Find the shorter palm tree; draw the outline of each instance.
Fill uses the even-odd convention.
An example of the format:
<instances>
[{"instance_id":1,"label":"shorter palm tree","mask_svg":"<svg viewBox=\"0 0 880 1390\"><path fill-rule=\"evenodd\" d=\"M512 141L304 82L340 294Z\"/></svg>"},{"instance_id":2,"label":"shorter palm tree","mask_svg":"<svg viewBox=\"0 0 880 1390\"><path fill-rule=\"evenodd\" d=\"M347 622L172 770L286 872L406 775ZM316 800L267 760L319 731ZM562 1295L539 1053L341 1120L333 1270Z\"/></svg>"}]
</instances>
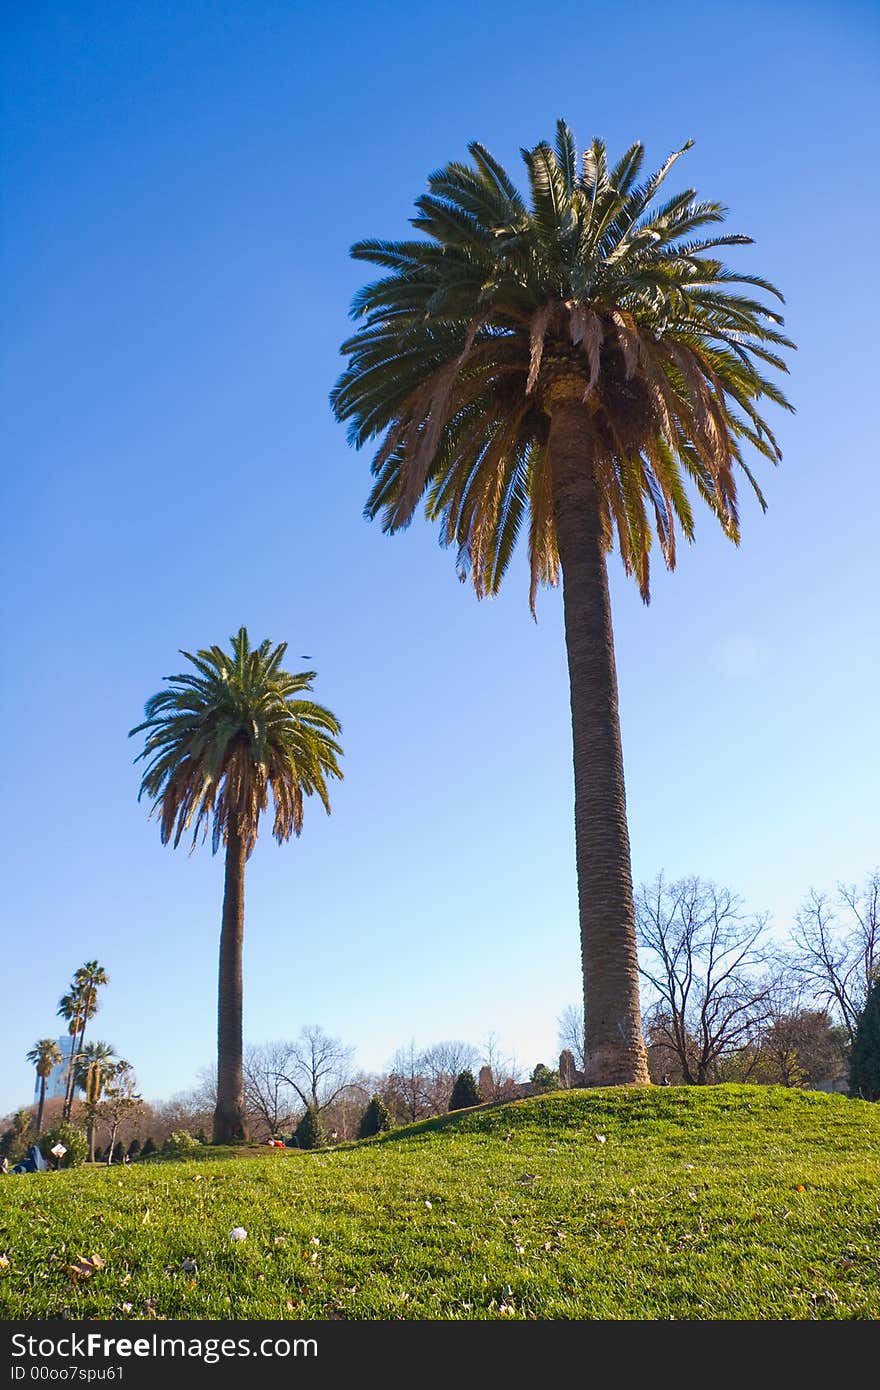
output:
<instances>
[{"instance_id":1,"label":"shorter palm tree","mask_svg":"<svg viewBox=\"0 0 880 1390\"><path fill-rule=\"evenodd\" d=\"M27 1054L27 1060L35 1066L40 1085L38 1108L36 1122L36 1133L37 1139L41 1133L46 1093L46 1084L54 1069L62 1060L62 1055L55 1039L40 1039Z\"/></svg>"},{"instance_id":2,"label":"shorter palm tree","mask_svg":"<svg viewBox=\"0 0 880 1390\"><path fill-rule=\"evenodd\" d=\"M218 1003L218 1082L212 1137L216 1144L245 1139L242 1019L243 992L242 973L245 864L256 843L260 818L268 806L270 789L274 803L273 833L279 844L302 832L305 797L315 794L330 814L328 779L341 779L338 720L328 709L301 696L312 689L315 672L288 673L281 666L288 644L265 641L253 649L244 626L231 641L231 655L217 646L184 655L195 671L166 678L169 686L147 700L146 719L129 734L146 733L145 746L135 761L148 760L139 793L153 797L153 811L159 816L161 840L176 845L191 828L194 845L212 823L214 853L225 844L225 882L220 947Z\"/></svg>"},{"instance_id":3,"label":"shorter palm tree","mask_svg":"<svg viewBox=\"0 0 880 1390\"><path fill-rule=\"evenodd\" d=\"M84 1047L75 1066L75 1084L84 1094L87 1122L88 1154L90 1162L94 1162L95 1150L95 1135L100 1103L108 1086L112 1083L118 1067L122 1065L127 1068L128 1064L116 1059L112 1045L95 1040Z\"/></svg>"}]
</instances>

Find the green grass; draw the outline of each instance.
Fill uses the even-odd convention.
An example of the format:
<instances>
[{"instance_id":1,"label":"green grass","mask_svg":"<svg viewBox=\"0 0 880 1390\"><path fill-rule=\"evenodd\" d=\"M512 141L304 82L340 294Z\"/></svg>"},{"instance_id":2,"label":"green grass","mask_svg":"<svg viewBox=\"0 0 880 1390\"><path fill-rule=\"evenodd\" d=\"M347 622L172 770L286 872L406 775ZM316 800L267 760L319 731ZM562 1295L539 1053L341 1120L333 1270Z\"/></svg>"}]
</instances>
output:
<instances>
[{"instance_id":1,"label":"green grass","mask_svg":"<svg viewBox=\"0 0 880 1390\"><path fill-rule=\"evenodd\" d=\"M0 1183L1 1316L15 1317L388 1319L877 1318L880 1314L880 1106L822 1094L744 1087L575 1092L461 1113L321 1154L267 1150L235 1162L214 1158L11 1178ZM77 1277L69 1266L95 1253L106 1263L89 1278ZM234 1245L228 1233L239 1224L249 1232L246 1242Z\"/></svg>"}]
</instances>

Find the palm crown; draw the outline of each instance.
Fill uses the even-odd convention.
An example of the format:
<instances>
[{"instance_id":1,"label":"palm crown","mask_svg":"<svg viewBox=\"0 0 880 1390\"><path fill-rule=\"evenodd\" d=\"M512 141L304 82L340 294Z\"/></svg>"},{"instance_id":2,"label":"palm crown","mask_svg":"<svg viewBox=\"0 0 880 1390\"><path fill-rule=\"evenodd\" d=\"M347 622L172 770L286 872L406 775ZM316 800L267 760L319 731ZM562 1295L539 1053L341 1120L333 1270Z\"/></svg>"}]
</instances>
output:
<instances>
[{"instance_id":1,"label":"palm crown","mask_svg":"<svg viewBox=\"0 0 880 1390\"><path fill-rule=\"evenodd\" d=\"M149 760L140 791L154 798L154 810L159 814L162 841L178 844L184 832L192 828L194 845L213 818L213 850L233 831L242 836L249 855L256 841L259 817L267 807L271 788L275 812L273 832L279 843L302 830L304 797L316 793L329 813L327 779L343 777L338 765L340 724L328 709L300 696L311 689L315 672L293 674L281 669L287 643L274 646L267 640L252 649L244 626L231 641L231 655L216 645L193 654L182 652L196 672L167 677L168 687L149 698L145 708L146 719L130 733L148 733L140 758Z\"/></svg>"},{"instance_id":2,"label":"palm crown","mask_svg":"<svg viewBox=\"0 0 880 1390\"><path fill-rule=\"evenodd\" d=\"M643 146L636 142L612 168L598 139L579 160L571 130L559 121L555 143L523 152L532 200L528 206L505 171L479 142L468 146L473 164L454 162L432 175L412 225L430 239L359 242L351 254L391 272L356 295L351 314L363 323L341 349L350 359L332 394L333 407L357 446L381 435L367 515L381 514L390 532L409 523L424 496L428 518L440 521L442 543L457 545L460 577L470 575L478 595L497 592L521 529L528 517L532 609L539 582L558 582L559 562L547 446L553 402L566 396L586 403L604 547L610 549L616 536L623 563L648 601L652 532L670 569L675 565L676 525L690 541L695 528L685 480L689 478L735 542L739 537L735 469L740 468L764 506L761 491L742 454L746 444L775 463L782 454L758 407L764 397L790 409L783 393L762 374L764 364L786 370L778 349L794 346L780 331L783 319L743 287L782 297L768 281L725 268L714 249L751 241L746 235L705 235L726 213L688 189L655 206L656 196L683 147L642 183Z\"/></svg>"},{"instance_id":3,"label":"palm crown","mask_svg":"<svg viewBox=\"0 0 880 1390\"><path fill-rule=\"evenodd\" d=\"M63 1059L55 1039L40 1039L26 1055L29 1062L35 1066L37 1075L41 1080L48 1079L56 1065Z\"/></svg>"}]
</instances>

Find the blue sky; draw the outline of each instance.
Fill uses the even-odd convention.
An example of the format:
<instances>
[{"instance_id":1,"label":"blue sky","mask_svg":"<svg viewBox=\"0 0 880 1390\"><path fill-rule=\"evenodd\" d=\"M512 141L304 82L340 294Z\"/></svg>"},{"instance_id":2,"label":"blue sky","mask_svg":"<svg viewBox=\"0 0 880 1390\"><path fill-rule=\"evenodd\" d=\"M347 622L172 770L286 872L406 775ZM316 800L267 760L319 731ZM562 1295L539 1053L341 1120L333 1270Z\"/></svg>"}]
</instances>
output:
<instances>
[{"instance_id":1,"label":"blue sky","mask_svg":"<svg viewBox=\"0 0 880 1390\"><path fill-rule=\"evenodd\" d=\"M729 227L757 238L739 260L782 285L797 353L788 390L799 414L778 420L784 465L759 470L771 510L744 503L744 541L737 552L700 517L697 543L670 579L658 573L650 610L610 561L635 878L694 872L728 884L784 931L808 888L859 878L878 861L876 349L867 272L875 263L878 16L869 4L719 3L687 18L655 4L411 3L32 3L5 14L2 394L5 436L3 576L4 867L0 1114L32 1094L26 1049L56 1028L56 1000L83 959L98 956L112 976L94 1031L131 1059L150 1099L188 1087L213 1056L222 860L163 848L142 804L127 731L184 649L224 641L242 622L318 669L317 693L343 720L346 776L329 819L311 806L302 840L279 850L266 834L248 867L245 1034L253 1041L292 1035L314 1021L355 1045L362 1066L380 1068L399 1043L496 1034L525 1065L555 1055L555 1016L580 994L568 709L559 593L544 593L533 625L522 562L496 601L478 605L424 523L391 541L361 519L370 459L350 450L328 407L350 297L364 274L346 255L356 238L401 235L429 172L478 138L518 172L518 149L549 135L562 114L583 143L599 133L615 152L641 137L652 164L693 136L678 178L730 207Z\"/></svg>"}]
</instances>

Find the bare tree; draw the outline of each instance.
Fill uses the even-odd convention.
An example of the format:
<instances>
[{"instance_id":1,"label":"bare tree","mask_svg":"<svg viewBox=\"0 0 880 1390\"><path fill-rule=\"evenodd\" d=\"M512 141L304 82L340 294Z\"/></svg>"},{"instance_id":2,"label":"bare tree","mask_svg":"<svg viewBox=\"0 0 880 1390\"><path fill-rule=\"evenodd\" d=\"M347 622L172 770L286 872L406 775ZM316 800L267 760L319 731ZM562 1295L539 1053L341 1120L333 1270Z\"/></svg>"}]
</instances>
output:
<instances>
[{"instance_id":1,"label":"bare tree","mask_svg":"<svg viewBox=\"0 0 880 1390\"><path fill-rule=\"evenodd\" d=\"M880 870L874 870L862 886L838 884L834 897L812 890L798 912L792 935L795 949L793 965L804 985L834 1014L845 1029L849 1045L853 1042L858 1019L862 1011L871 985L880 973Z\"/></svg>"},{"instance_id":2,"label":"bare tree","mask_svg":"<svg viewBox=\"0 0 880 1390\"><path fill-rule=\"evenodd\" d=\"M113 1076L104 1093L104 1097L100 1105L100 1117L107 1126L108 1136L107 1163L112 1165L114 1152L121 1125L127 1121L132 1121L143 1113L144 1105L143 1100L137 1089L137 1080L131 1064L121 1059L115 1066Z\"/></svg>"},{"instance_id":3,"label":"bare tree","mask_svg":"<svg viewBox=\"0 0 880 1390\"><path fill-rule=\"evenodd\" d=\"M293 1044L284 1040L248 1046L244 1054L243 1064L245 1108L256 1135L261 1138L273 1138L292 1126L296 1108L290 1083L284 1074L293 1067Z\"/></svg>"},{"instance_id":4,"label":"bare tree","mask_svg":"<svg viewBox=\"0 0 880 1390\"><path fill-rule=\"evenodd\" d=\"M742 911L742 901L727 889L692 877L669 884L661 873L652 885L641 885L636 895L636 922L640 953L640 971L653 992L653 1003L645 1013L649 1033L677 1056L685 1083L702 1085L714 1078L720 1059L744 1045L768 1015L772 977L766 972L770 953L762 944L767 925L765 916L747 917Z\"/></svg>"},{"instance_id":5,"label":"bare tree","mask_svg":"<svg viewBox=\"0 0 880 1390\"><path fill-rule=\"evenodd\" d=\"M421 1054L421 1065L425 1080L425 1099L429 1114L439 1115L447 1113L455 1079L464 1070L475 1070L479 1063L479 1052L474 1046L459 1040L448 1040L432 1045Z\"/></svg>"},{"instance_id":6,"label":"bare tree","mask_svg":"<svg viewBox=\"0 0 880 1390\"><path fill-rule=\"evenodd\" d=\"M427 1081L424 1073L422 1054L416 1050L414 1039L407 1046L399 1048L392 1058L388 1075L375 1089L382 1095L397 1122L413 1122L429 1112L427 1108Z\"/></svg>"},{"instance_id":7,"label":"bare tree","mask_svg":"<svg viewBox=\"0 0 880 1390\"><path fill-rule=\"evenodd\" d=\"M377 1079L361 1073L352 1079L325 1107L322 1113L324 1128L330 1143L343 1142L357 1138L360 1119L371 1096L377 1089Z\"/></svg>"},{"instance_id":8,"label":"bare tree","mask_svg":"<svg viewBox=\"0 0 880 1390\"><path fill-rule=\"evenodd\" d=\"M789 1087L812 1087L825 1082L835 1082L846 1073L846 1037L842 1026L834 1026L827 1010L806 1008L802 991L795 980L783 978L769 995L769 1015L756 1044L759 1080Z\"/></svg>"},{"instance_id":9,"label":"bare tree","mask_svg":"<svg viewBox=\"0 0 880 1390\"><path fill-rule=\"evenodd\" d=\"M558 1042L560 1049L571 1052L577 1071L584 1073L586 1066L586 1040L584 1007L582 1003L567 1006L557 1018Z\"/></svg>"},{"instance_id":10,"label":"bare tree","mask_svg":"<svg viewBox=\"0 0 880 1390\"><path fill-rule=\"evenodd\" d=\"M286 1069L279 1072L279 1079L287 1083L295 1092L304 1106L318 1112L324 1110L350 1085L352 1077L353 1048L342 1043L340 1039L327 1036L319 1026L312 1025L303 1028L297 1040L290 1044L290 1054Z\"/></svg>"},{"instance_id":11,"label":"bare tree","mask_svg":"<svg viewBox=\"0 0 880 1390\"><path fill-rule=\"evenodd\" d=\"M484 1101L498 1101L511 1099L518 1093L519 1069L516 1059L503 1053L496 1033L492 1030L483 1042L479 1078L479 1089L481 1097Z\"/></svg>"}]
</instances>

